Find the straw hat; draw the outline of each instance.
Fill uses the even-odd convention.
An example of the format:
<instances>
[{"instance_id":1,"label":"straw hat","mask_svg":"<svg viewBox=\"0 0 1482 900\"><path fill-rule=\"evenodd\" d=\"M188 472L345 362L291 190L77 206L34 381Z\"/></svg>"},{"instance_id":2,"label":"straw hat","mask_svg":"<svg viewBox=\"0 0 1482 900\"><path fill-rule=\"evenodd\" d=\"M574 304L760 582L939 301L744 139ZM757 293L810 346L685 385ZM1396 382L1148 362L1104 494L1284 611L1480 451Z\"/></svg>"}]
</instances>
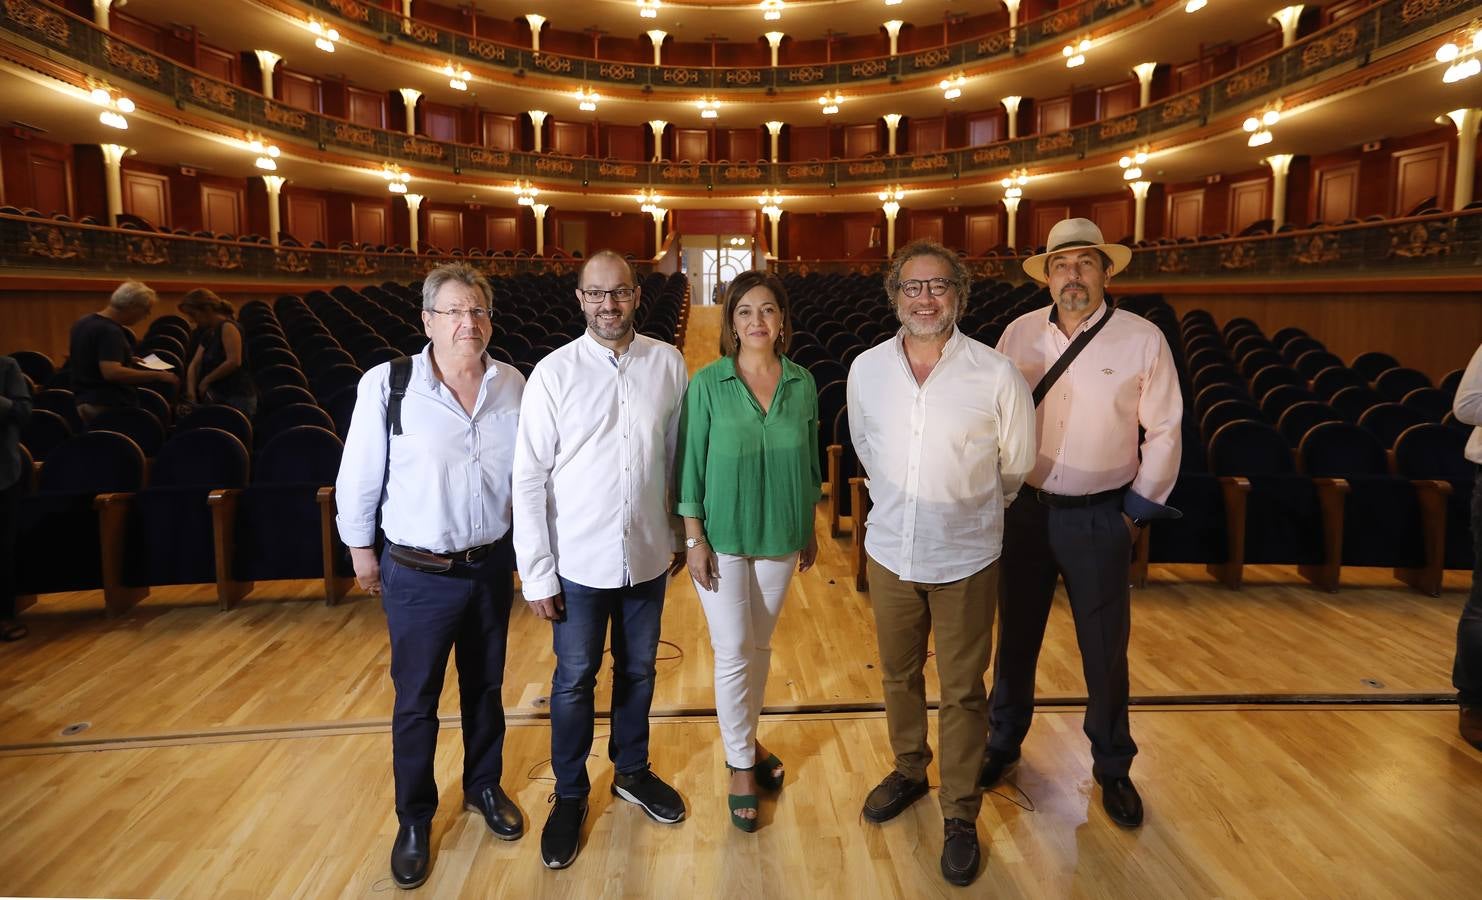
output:
<instances>
[{"instance_id":1,"label":"straw hat","mask_svg":"<svg viewBox=\"0 0 1482 900\"><path fill-rule=\"evenodd\" d=\"M1093 222L1084 218L1067 218L1052 227L1046 242L1047 251L1025 259L1022 265L1026 274L1039 283L1047 283L1046 264L1049 257L1056 253L1086 247L1098 249L1110 259L1112 265L1107 275L1113 275L1126 267L1132 258L1132 250L1124 245L1106 243L1099 227Z\"/></svg>"}]
</instances>

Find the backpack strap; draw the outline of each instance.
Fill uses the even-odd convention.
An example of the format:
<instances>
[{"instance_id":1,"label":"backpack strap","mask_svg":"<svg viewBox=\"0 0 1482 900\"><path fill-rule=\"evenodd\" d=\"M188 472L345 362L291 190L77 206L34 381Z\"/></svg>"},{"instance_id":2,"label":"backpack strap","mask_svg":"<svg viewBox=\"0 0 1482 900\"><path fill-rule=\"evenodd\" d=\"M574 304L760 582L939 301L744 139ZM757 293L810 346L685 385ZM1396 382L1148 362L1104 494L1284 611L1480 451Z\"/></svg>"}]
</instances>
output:
<instances>
[{"instance_id":1,"label":"backpack strap","mask_svg":"<svg viewBox=\"0 0 1482 900\"><path fill-rule=\"evenodd\" d=\"M388 442L390 435L399 435L403 433L401 422L401 407L411 376L413 361L410 356L402 356L390 361L389 397L387 402Z\"/></svg>"},{"instance_id":2,"label":"backpack strap","mask_svg":"<svg viewBox=\"0 0 1482 900\"><path fill-rule=\"evenodd\" d=\"M1107 298L1107 309L1103 317L1092 327L1078 336L1056 362L1043 376L1033 391L1033 404L1038 407L1050 390L1086 346L1110 320L1115 310Z\"/></svg>"}]
</instances>

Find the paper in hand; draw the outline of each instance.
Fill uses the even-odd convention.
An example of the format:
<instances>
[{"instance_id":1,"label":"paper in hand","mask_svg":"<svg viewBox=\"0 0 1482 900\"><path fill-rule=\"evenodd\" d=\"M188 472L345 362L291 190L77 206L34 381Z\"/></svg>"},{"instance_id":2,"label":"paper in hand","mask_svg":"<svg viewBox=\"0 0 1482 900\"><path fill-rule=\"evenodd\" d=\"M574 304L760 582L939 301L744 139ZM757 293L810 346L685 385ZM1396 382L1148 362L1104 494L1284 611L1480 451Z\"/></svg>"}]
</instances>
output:
<instances>
[{"instance_id":1,"label":"paper in hand","mask_svg":"<svg viewBox=\"0 0 1482 900\"><path fill-rule=\"evenodd\" d=\"M151 353L150 355L138 360L138 364L144 368L156 371L167 371L175 368L172 364L162 359L155 354Z\"/></svg>"}]
</instances>

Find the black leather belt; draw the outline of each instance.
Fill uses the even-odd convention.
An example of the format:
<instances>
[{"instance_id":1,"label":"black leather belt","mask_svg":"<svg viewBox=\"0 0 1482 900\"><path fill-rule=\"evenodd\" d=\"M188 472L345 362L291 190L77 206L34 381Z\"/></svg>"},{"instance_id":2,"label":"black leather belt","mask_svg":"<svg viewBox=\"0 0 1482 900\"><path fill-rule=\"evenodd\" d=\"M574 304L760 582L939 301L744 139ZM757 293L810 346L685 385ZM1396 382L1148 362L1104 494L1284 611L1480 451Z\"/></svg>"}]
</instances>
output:
<instances>
[{"instance_id":1,"label":"black leather belt","mask_svg":"<svg viewBox=\"0 0 1482 900\"><path fill-rule=\"evenodd\" d=\"M1025 484L1026 489L1044 506L1057 509L1088 507L1121 500L1126 491L1126 487L1085 495L1065 495L1052 493Z\"/></svg>"},{"instance_id":2,"label":"black leather belt","mask_svg":"<svg viewBox=\"0 0 1482 900\"><path fill-rule=\"evenodd\" d=\"M494 545L488 544L446 554L442 554L388 542L388 554L400 564L419 571L436 574L444 574L452 570L455 565L476 563L486 557Z\"/></svg>"}]
</instances>

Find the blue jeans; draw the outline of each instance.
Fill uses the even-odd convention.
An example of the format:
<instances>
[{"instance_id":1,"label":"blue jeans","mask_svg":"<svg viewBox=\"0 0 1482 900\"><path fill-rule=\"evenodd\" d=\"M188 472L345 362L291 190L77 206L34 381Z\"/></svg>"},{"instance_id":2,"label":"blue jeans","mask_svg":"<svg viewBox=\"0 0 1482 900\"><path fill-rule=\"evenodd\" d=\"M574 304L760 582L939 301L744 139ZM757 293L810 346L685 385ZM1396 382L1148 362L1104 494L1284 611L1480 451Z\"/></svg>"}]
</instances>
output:
<instances>
[{"instance_id":1,"label":"blue jeans","mask_svg":"<svg viewBox=\"0 0 1482 900\"><path fill-rule=\"evenodd\" d=\"M432 820L438 804L438 791L434 776L434 758L439 728L438 710L449 654L456 649L464 750L462 786L466 797L475 798L485 789L500 785L505 724L501 693L513 586L506 539L479 563L458 566L449 574L429 574L400 565L384 552L381 559L382 601L390 634L391 676L395 689L392 734L396 811L400 825L427 824Z\"/></svg>"},{"instance_id":2,"label":"blue jeans","mask_svg":"<svg viewBox=\"0 0 1482 900\"><path fill-rule=\"evenodd\" d=\"M564 619L553 622L553 647L557 658L550 704L552 736L552 766L556 779L556 795L563 798L585 797L591 790L585 763L592 747L595 714L594 687L602 662L610 620L613 681L608 755L617 773L628 774L646 769L649 761L649 715L654 689L655 667L667 573L647 582L613 589L594 589L561 578L565 607Z\"/></svg>"}]
</instances>

